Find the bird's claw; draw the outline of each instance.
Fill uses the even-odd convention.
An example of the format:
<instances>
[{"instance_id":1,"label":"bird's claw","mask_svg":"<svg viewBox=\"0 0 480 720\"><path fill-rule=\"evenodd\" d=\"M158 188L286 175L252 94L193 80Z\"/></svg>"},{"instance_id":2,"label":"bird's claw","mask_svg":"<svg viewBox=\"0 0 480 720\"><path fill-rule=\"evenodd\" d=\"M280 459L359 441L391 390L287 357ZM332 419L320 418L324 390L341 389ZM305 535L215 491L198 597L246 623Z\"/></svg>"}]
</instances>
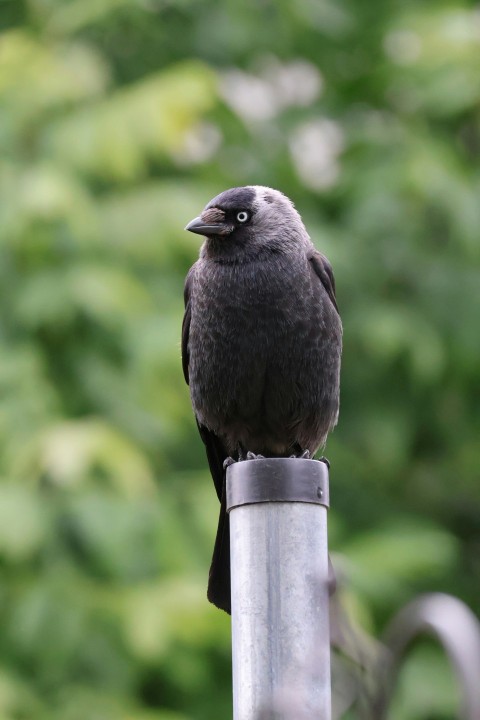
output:
<instances>
[{"instance_id":1,"label":"bird's claw","mask_svg":"<svg viewBox=\"0 0 480 720\"><path fill-rule=\"evenodd\" d=\"M246 455L246 460L252 460L265 459L265 456L264 456L260 454L254 454L253 452L249 451L248 451Z\"/></svg>"},{"instance_id":2,"label":"bird's claw","mask_svg":"<svg viewBox=\"0 0 480 720\"><path fill-rule=\"evenodd\" d=\"M311 459L311 452L307 449L297 455L293 454L289 456L290 458L301 459Z\"/></svg>"},{"instance_id":3,"label":"bird's claw","mask_svg":"<svg viewBox=\"0 0 480 720\"><path fill-rule=\"evenodd\" d=\"M319 462L323 462L327 467L329 470L330 468L330 463L328 459L324 456L321 456L321 457L317 459L313 458L310 451L306 450L297 455L293 454L289 456L290 458L301 459L314 459Z\"/></svg>"},{"instance_id":4,"label":"bird's claw","mask_svg":"<svg viewBox=\"0 0 480 720\"><path fill-rule=\"evenodd\" d=\"M238 462L241 462L247 460L252 460L265 459L265 456L248 451L249 452L240 452ZM238 461L230 456L224 460L223 464L223 468L225 471L228 467L237 462Z\"/></svg>"}]
</instances>

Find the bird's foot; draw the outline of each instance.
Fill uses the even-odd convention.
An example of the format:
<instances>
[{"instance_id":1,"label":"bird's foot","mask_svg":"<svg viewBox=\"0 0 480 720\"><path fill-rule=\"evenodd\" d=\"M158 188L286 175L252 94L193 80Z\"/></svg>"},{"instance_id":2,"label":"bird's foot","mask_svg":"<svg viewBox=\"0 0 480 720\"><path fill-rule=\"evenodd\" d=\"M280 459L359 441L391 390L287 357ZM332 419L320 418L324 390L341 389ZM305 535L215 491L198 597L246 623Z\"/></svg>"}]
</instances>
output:
<instances>
[{"instance_id":1,"label":"bird's foot","mask_svg":"<svg viewBox=\"0 0 480 720\"><path fill-rule=\"evenodd\" d=\"M299 454L293 454L289 456L290 458L303 459L311 459L311 453L308 449L306 450L305 450Z\"/></svg>"},{"instance_id":2,"label":"bird's foot","mask_svg":"<svg viewBox=\"0 0 480 720\"><path fill-rule=\"evenodd\" d=\"M265 456L260 454L255 454L250 451L240 451L238 461L230 456L225 459L223 463L223 468L225 471L228 467L237 462L241 462L249 460L254 460L265 459Z\"/></svg>"},{"instance_id":3,"label":"bird's foot","mask_svg":"<svg viewBox=\"0 0 480 720\"><path fill-rule=\"evenodd\" d=\"M246 460L252 460L265 459L265 456L264 456L260 454L254 454L253 452L249 451L246 454Z\"/></svg>"},{"instance_id":4,"label":"bird's foot","mask_svg":"<svg viewBox=\"0 0 480 720\"><path fill-rule=\"evenodd\" d=\"M247 450L240 442L238 448L238 460L241 461L261 459L264 459L264 456L260 454L256 454L252 452Z\"/></svg>"},{"instance_id":5,"label":"bird's foot","mask_svg":"<svg viewBox=\"0 0 480 720\"><path fill-rule=\"evenodd\" d=\"M310 459L325 463L328 469L330 469L330 462L324 455L317 459L313 458L311 453L308 449L298 454L293 454L289 456L290 458L303 459Z\"/></svg>"}]
</instances>

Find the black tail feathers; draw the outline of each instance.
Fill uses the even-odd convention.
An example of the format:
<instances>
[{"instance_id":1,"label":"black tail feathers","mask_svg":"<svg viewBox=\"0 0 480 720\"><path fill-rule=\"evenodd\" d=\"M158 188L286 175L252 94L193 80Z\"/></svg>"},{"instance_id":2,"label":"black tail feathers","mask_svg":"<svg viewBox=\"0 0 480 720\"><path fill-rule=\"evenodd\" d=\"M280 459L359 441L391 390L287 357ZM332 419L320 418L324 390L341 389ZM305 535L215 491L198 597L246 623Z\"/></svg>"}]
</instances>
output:
<instances>
[{"instance_id":1,"label":"black tail feathers","mask_svg":"<svg viewBox=\"0 0 480 720\"><path fill-rule=\"evenodd\" d=\"M206 448L207 458L217 494L221 504L217 531L209 576L207 595L210 602L230 614L231 610L230 564L230 538L229 519L226 509L226 489L225 478L226 474L223 466L227 453L220 438L205 427L198 423L199 431Z\"/></svg>"},{"instance_id":2,"label":"black tail feathers","mask_svg":"<svg viewBox=\"0 0 480 720\"><path fill-rule=\"evenodd\" d=\"M229 614L231 613L231 595L230 572L230 538L229 517L226 511L225 486L224 483L219 519L212 560L209 575L207 595L209 601Z\"/></svg>"}]
</instances>

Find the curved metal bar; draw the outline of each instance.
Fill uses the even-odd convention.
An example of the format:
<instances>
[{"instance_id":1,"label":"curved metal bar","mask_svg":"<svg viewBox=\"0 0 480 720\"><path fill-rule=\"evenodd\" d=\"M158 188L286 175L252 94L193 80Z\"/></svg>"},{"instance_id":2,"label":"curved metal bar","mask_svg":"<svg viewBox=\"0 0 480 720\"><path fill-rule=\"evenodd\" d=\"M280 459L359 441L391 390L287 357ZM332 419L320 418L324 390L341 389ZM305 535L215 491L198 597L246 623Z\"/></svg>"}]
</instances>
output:
<instances>
[{"instance_id":1,"label":"curved metal bar","mask_svg":"<svg viewBox=\"0 0 480 720\"><path fill-rule=\"evenodd\" d=\"M421 596L408 604L395 616L386 633L385 643L390 653L387 663L382 653L382 667L380 671L381 684L375 715L376 720L386 720L388 706L392 697L395 683L402 661L411 643L422 633L435 637L443 647L452 663L462 690L462 705L460 716L462 720L480 720L480 623L470 609L458 599L449 595L436 593Z\"/></svg>"}]
</instances>

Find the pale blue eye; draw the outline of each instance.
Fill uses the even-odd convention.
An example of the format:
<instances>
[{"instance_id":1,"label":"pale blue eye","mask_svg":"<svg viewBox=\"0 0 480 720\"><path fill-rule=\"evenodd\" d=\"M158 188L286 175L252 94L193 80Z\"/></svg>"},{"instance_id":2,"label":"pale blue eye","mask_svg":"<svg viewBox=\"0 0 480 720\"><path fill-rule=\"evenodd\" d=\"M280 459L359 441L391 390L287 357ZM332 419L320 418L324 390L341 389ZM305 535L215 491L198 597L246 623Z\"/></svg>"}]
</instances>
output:
<instances>
[{"instance_id":1,"label":"pale blue eye","mask_svg":"<svg viewBox=\"0 0 480 720\"><path fill-rule=\"evenodd\" d=\"M248 220L249 216L248 212L244 211L240 211L237 215L236 217L237 221L241 223L245 223Z\"/></svg>"}]
</instances>

